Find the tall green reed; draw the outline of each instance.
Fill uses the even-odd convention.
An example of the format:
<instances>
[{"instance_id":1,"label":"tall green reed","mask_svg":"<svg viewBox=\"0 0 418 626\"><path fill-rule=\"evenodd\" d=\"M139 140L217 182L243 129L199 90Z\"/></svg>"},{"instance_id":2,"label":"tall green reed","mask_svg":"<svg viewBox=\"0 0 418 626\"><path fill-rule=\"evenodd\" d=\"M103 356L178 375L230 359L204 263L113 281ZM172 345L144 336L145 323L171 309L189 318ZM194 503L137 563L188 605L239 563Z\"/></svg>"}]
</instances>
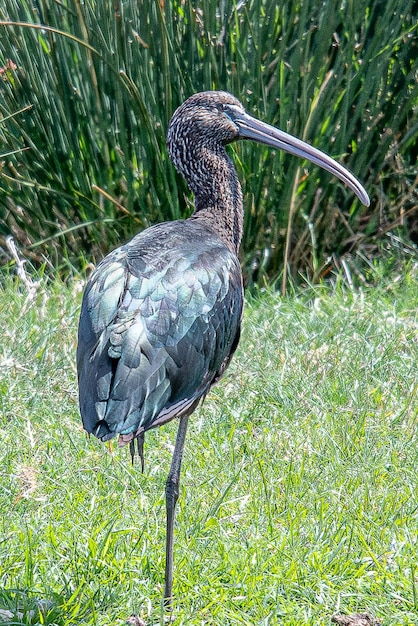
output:
<instances>
[{"instance_id":1,"label":"tall green reed","mask_svg":"<svg viewBox=\"0 0 418 626\"><path fill-rule=\"evenodd\" d=\"M301 271L316 280L325 270L328 260L378 236L382 230L401 224L416 208L416 195L411 189L417 175L416 164L418 80L417 26L413 18L413 0L394 0L390 3L307 1L276 3L271 0L200 2L89 2L59 2L39 0L33 6L13 0L6 0L0 11L0 66L4 67L0 83L0 139L4 156L0 173L0 238L12 232L25 255L56 268L83 265L85 259L98 260L102 254L153 222L181 217L190 213L190 195L184 182L175 173L165 150L165 133L172 111L191 93L205 89L228 89L243 101L249 111L332 154L362 179L373 198L368 211L330 176L291 157L260 146L239 143L233 150L245 194L246 211L242 261L249 282L278 276L284 265L293 276Z\"/></svg>"}]
</instances>

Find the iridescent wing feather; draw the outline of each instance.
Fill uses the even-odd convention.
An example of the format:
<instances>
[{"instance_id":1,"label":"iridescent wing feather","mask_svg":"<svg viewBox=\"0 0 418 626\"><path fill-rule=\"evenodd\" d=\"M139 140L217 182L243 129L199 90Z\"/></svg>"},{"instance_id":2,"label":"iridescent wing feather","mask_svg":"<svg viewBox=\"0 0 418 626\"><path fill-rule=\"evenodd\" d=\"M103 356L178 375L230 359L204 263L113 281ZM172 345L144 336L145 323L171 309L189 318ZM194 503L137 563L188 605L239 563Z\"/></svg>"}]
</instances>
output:
<instances>
[{"instance_id":1,"label":"iridescent wing feather","mask_svg":"<svg viewBox=\"0 0 418 626\"><path fill-rule=\"evenodd\" d=\"M79 377L80 408L85 429L104 441L120 433L125 442L137 434L178 416L190 413L226 368L238 343L243 302L242 278L238 260L214 233L191 219L160 224L144 231L106 257L92 274L84 295L80 320L77 358Z\"/></svg>"}]
</instances>

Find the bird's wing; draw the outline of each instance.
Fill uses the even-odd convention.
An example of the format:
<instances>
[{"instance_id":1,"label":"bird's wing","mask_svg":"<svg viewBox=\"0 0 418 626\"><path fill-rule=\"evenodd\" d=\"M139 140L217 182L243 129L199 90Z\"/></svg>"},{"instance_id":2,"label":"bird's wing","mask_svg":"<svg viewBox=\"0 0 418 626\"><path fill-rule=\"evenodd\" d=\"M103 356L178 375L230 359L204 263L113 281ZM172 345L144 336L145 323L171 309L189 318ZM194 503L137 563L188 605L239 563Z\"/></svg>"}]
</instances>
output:
<instances>
[{"instance_id":1,"label":"bird's wing","mask_svg":"<svg viewBox=\"0 0 418 626\"><path fill-rule=\"evenodd\" d=\"M89 282L84 295L80 320L77 358L79 375L80 408L86 430L105 440L119 433L129 435L141 428L145 430L179 415L190 412L227 367L238 340L243 301L241 272L237 258L225 246L218 237L196 222L186 220L157 225L136 236L130 243L114 251L99 264Z\"/></svg>"}]
</instances>

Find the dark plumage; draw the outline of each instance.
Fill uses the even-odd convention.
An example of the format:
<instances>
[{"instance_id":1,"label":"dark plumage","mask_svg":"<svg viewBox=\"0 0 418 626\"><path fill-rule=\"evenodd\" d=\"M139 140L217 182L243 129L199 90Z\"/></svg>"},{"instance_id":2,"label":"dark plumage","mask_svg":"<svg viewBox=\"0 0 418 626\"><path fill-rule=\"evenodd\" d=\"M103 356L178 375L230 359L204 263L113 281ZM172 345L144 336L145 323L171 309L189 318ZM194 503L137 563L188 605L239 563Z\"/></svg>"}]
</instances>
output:
<instances>
[{"instance_id":1,"label":"dark plumage","mask_svg":"<svg viewBox=\"0 0 418 626\"><path fill-rule=\"evenodd\" d=\"M78 358L81 413L86 430L104 441L120 433L122 443L130 441L141 432L192 411L227 366L238 342L243 299L241 273L237 258L214 232L196 219L164 223L147 229L107 256L97 267L86 288L80 321Z\"/></svg>"},{"instance_id":2,"label":"dark plumage","mask_svg":"<svg viewBox=\"0 0 418 626\"><path fill-rule=\"evenodd\" d=\"M166 575L165 600L170 605L172 586L172 559L174 512L178 494L180 468L188 417L226 369L238 344L243 304L243 287L238 255L243 226L242 193L234 166L224 146L238 139L253 139L310 160L331 172L352 188L362 201L368 205L367 194L355 177L328 156L303 142L248 115L238 100L226 92L203 92L190 97L173 115L168 131L167 146L175 167L186 179L195 197L195 208L192 216L185 220L159 224L143 231L126 244L110 253L97 267L90 278L84 294L80 319L77 355L80 409L85 429L104 441L119 434L120 443L133 443L136 437L141 457L144 432L177 417L181 418L172 464L166 486L167 514Z\"/></svg>"},{"instance_id":3,"label":"dark plumage","mask_svg":"<svg viewBox=\"0 0 418 626\"><path fill-rule=\"evenodd\" d=\"M240 103L230 95L210 92L192 97L173 116L168 133L167 144L174 163L195 193L195 212L190 219L159 224L140 233L128 243L109 254L97 267L90 279L85 292L80 320L77 358L79 375L80 408L85 429L104 441L118 434L121 443L130 442L147 430L180 416L190 414L227 367L238 342L243 302L242 277L237 255L242 233L242 195L236 172L223 146L237 137L237 130L228 117L218 115L226 101L242 109Z\"/></svg>"}]
</instances>

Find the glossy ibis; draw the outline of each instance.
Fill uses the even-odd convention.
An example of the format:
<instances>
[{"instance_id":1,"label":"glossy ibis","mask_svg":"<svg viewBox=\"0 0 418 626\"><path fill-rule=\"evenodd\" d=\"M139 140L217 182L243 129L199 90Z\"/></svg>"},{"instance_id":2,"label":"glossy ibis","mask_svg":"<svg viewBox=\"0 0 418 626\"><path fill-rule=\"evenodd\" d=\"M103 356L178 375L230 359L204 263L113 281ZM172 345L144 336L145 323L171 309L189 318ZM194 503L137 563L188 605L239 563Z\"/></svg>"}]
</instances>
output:
<instances>
[{"instance_id":1,"label":"glossy ibis","mask_svg":"<svg viewBox=\"0 0 418 626\"><path fill-rule=\"evenodd\" d=\"M135 440L143 463L144 433L175 418L180 418L173 458L166 485L167 529L166 543L165 598L166 607L171 607L174 515L179 491L180 468L189 416L228 367L239 340L243 301L243 286L238 254L243 228L242 192L234 166L225 149L226 145L240 139L254 140L309 160L327 170L349 186L364 204L369 205L367 193L357 179L341 165L314 147L249 115L237 99L228 93L214 91L195 94L175 111L168 128L167 146L175 167L185 178L195 197L194 213L187 219L157 224L145 230L104 258L91 275L84 293L79 328L77 355L80 411L85 429L103 441L118 435L120 444L129 444L133 458Z\"/></svg>"}]
</instances>

